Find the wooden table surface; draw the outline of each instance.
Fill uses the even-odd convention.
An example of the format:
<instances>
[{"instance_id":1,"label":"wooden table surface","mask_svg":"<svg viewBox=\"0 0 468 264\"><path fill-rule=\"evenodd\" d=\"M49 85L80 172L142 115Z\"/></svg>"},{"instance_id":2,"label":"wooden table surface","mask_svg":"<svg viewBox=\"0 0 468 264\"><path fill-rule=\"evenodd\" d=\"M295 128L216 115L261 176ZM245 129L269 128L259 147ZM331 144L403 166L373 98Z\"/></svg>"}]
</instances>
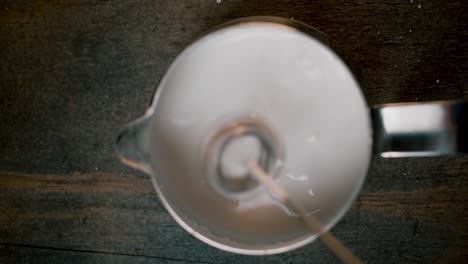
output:
<instances>
[{"instance_id":1,"label":"wooden table surface","mask_svg":"<svg viewBox=\"0 0 468 264\"><path fill-rule=\"evenodd\" d=\"M468 98L467 29L467 1L378 0L268 1L223 0L219 5L216 0L118 0L112 1L90 0L47 1L5 0L0 5L0 263L336 263L334 257L318 242L288 253L263 257L242 256L221 251L198 241L176 224L164 209L152 188L149 178L120 164L114 151L115 134L126 123L143 113L159 80L175 56L193 39L214 26L231 19L254 15L276 15L301 20L328 34L334 40L357 71L370 104ZM350 211L332 231L367 263L468 263L468 155L452 157L399 159L374 159L362 193Z\"/></svg>"}]
</instances>

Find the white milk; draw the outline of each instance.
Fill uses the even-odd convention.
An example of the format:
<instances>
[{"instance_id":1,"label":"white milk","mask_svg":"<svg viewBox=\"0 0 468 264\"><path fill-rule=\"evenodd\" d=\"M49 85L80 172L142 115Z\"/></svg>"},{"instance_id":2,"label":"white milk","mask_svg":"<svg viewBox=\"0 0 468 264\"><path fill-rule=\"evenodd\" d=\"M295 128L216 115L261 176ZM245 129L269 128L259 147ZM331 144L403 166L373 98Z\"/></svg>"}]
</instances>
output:
<instances>
[{"instance_id":1,"label":"white milk","mask_svg":"<svg viewBox=\"0 0 468 264\"><path fill-rule=\"evenodd\" d=\"M231 201L220 195L207 183L202 165L201 152L208 137L222 120L228 120L233 116L256 116L269 125L281 140L284 148L285 158L279 162L284 171L279 180L297 202L314 214L325 226L330 227L340 218L359 190L369 166L371 154L371 127L368 109L358 84L345 64L327 47L312 37L288 27L267 23L251 23L226 28L204 37L193 44L178 57L167 72L159 86L160 93L152 122L152 160L157 182L163 194L182 220L194 229L213 240L234 247L257 249L267 249L302 240L309 234L297 221L293 220L264 192L252 198L238 201Z\"/></svg>"}]
</instances>

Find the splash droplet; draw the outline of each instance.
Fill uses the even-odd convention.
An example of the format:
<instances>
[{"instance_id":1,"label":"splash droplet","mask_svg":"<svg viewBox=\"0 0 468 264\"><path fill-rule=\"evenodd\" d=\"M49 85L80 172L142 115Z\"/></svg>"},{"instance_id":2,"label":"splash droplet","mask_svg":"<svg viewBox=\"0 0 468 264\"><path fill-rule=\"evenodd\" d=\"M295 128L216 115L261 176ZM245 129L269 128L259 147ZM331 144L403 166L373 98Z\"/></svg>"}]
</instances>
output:
<instances>
[{"instance_id":1,"label":"splash droplet","mask_svg":"<svg viewBox=\"0 0 468 264\"><path fill-rule=\"evenodd\" d=\"M304 174L298 175L300 176L295 176L294 174L290 173L286 173L286 176L291 179L293 180L300 181L304 181L308 180L308 176Z\"/></svg>"}]
</instances>

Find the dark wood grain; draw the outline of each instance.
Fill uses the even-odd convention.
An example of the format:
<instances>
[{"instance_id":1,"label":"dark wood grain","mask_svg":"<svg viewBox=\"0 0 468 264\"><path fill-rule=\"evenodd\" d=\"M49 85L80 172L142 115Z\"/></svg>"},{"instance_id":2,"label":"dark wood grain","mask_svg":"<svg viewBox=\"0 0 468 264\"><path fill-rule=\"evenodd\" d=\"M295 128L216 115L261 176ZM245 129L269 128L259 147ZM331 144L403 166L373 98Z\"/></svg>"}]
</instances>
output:
<instances>
[{"instance_id":1,"label":"dark wood grain","mask_svg":"<svg viewBox=\"0 0 468 264\"><path fill-rule=\"evenodd\" d=\"M285 254L263 257L238 256L212 248L190 236L172 220L157 198L147 177L120 165L114 151L115 134L124 124L143 113L158 82L175 56L193 39L214 26L231 19L253 15L277 15L301 20L328 34L356 70L371 104L406 101L420 101L468 98L467 25L468 6L465 1L371 0L288 1L284 0L260 1L224 0L218 5L215 0L107 1L88 0L40 1L1 1L0 6L0 197L0 263L332 263L336 260L318 242ZM460 155L453 157L404 159L375 159L362 193L353 208L332 231L368 263L466 263L468 259L468 156Z\"/></svg>"}]
</instances>

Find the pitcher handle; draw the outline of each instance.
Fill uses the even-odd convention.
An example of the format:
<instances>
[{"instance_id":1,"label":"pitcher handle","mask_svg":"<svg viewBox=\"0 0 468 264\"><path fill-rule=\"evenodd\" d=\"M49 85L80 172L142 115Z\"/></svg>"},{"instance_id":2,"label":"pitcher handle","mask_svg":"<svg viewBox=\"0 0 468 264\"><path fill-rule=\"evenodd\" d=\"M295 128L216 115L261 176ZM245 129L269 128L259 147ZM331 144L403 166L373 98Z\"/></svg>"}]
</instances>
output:
<instances>
[{"instance_id":1,"label":"pitcher handle","mask_svg":"<svg viewBox=\"0 0 468 264\"><path fill-rule=\"evenodd\" d=\"M132 122L119 132L116 144L119 157L123 163L131 167L142 171L151 174L151 166L149 165L150 159L150 137L149 132L150 116L146 115Z\"/></svg>"},{"instance_id":2,"label":"pitcher handle","mask_svg":"<svg viewBox=\"0 0 468 264\"><path fill-rule=\"evenodd\" d=\"M461 152L468 153L468 102L454 101L437 101L435 102L386 104L375 106L372 110L372 114L374 130L374 153L386 158L395 157L411 157L434 156L449 155Z\"/></svg>"}]
</instances>

